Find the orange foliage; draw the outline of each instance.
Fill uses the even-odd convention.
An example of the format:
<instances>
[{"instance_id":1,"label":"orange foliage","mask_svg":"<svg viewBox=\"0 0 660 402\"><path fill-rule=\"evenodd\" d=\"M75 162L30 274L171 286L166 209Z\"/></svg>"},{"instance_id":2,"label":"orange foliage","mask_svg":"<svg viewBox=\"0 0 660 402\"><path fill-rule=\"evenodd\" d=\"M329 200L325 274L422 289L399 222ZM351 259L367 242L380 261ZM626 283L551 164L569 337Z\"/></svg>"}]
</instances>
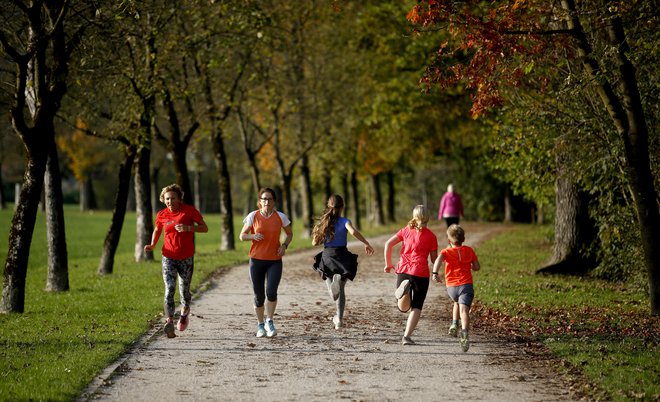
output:
<instances>
[{"instance_id":1,"label":"orange foliage","mask_svg":"<svg viewBox=\"0 0 660 402\"><path fill-rule=\"evenodd\" d=\"M76 130L68 137L63 136L57 138L57 143L59 147L67 156L69 161L68 165L78 182L82 182L88 179L92 172L104 161L106 153L103 148L103 141L90 136L85 133L88 128L87 124L79 118L76 119Z\"/></svg>"}]
</instances>

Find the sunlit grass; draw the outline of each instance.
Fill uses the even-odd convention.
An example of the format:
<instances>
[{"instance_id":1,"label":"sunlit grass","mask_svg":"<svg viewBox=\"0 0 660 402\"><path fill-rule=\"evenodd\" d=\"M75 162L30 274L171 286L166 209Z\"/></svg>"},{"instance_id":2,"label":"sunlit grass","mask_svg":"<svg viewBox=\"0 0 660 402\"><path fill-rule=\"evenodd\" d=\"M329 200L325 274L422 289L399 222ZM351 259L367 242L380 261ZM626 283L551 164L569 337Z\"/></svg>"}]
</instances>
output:
<instances>
[{"instance_id":1,"label":"sunlit grass","mask_svg":"<svg viewBox=\"0 0 660 402\"><path fill-rule=\"evenodd\" d=\"M483 269L476 274L475 289L479 302L504 314L509 323L501 328L506 331L543 342L555 354L567 362L566 371L576 370L584 374L596 386L607 393L607 400L657 400L660 394L660 367L658 363L660 334L659 320L650 316L649 300L645 290L619 283L611 283L587 278L538 275L534 273L551 255L552 245L549 239L549 229L532 226L520 226L484 244L477 250Z\"/></svg>"},{"instance_id":2,"label":"sunlit grass","mask_svg":"<svg viewBox=\"0 0 660 402\"><path fill-rule=\"evenodd\" d=\"M101 277L96 274L105 236L111 221L111 212L80 213L74 206L66 206L65 210L70 288L69 292L53 293L45 291L47 272L47 249L44 216L39 214L31 249L26 283L25 313L0 315L0 400L73 400L95 376L141 337L156 322L161 319L163 290L160 262L161 239L155 253L155 261L137 263L133 261L135 234L135 214L127 215L112 274ZM240 263L247 263L249 243L237 240L243 217L235 217L236 250L220 252L220 216L208 213L204 218L210 228L209 233L196 235L195 271L192 287L196 288L214 271ZM3 265L6 259L9 229L13 211L0 211L0 256ZM301 236L302 229L299 221L294 221L294 240L289 248L290 252L303 247L311 247L310 240ZM367 230L363 233L388 233L394 229L388 227Z\"/></svg>"}]
</instances>

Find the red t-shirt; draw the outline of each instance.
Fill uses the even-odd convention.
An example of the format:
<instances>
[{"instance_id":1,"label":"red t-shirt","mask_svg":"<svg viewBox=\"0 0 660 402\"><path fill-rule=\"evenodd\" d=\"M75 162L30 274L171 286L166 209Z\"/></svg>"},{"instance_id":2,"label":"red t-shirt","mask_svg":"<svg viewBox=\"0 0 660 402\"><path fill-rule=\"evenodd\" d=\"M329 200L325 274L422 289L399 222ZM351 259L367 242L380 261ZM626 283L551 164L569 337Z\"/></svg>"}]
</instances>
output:
<instances>
[{"instance_id":1,"label":"red t-shirt","mask_svg":"<svg viewBox=\"0 0 660 402\"><path fill-rule=\"evenodd\" d=\"M406 226L399 231L396 235L402 242L402 247L399 261L395 273L404 273L420 277L429 277L429 256L432 251L437 251L438 248L437 239L434 233L426 227L419 231Z\"/></svg>"},{"instance_id":2,"label":"red t-shirt","mask_svg":"<svg viewBox=\"0 0 660 402\"><path fill-rule=\"evenodd\" d=\"M171 212L168 208L158 211L155 224L157 229L162 229L164 233L164 243L162 249L162 255L167 258L180 260L188 258L193 256L195 251L194 242L194 231L177 232L175 228L176 224L190 225L203 222L202 216L198 210L192 206L182 203L177 212Z\"/></svg>"},{"instance_id":3,"label":"red t-shirt","mask_svg":"<svg viewBox=\"0 0 660 402\"><path fill-rule=\"evenodd\" d=\"M450 247L443 249L440 253L446 265L445 268L445 278L446 286L459 286L473 283L472 272L472 262L477 261L477 257L473 249L468 246L459 246L455 247Z\"/></svg>"}]
</instances>

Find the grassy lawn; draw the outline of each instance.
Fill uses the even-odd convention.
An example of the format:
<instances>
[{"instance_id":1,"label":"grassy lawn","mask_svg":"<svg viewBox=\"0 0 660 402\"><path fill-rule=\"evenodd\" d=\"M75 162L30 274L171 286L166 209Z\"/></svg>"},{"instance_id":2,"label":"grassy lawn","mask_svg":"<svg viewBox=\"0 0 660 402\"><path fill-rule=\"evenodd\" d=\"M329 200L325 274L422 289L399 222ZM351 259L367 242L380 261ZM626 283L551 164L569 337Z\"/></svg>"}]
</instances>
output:
<instances>
[{"instance_id":1,"label":"grassy lawn","mask_svg":"<svg viewBox=\"0 0 660 402\"><path fill-rule=\"evenodd\" d=\"M73 205L66 210L70 292L50 293L44 291L46 276L46 241L43 215L39 216L31 252L27 281L25 314L0 315L0 400L73 400L96 374L119 356L155 323L161 321L163 289L158 252L154 262L136 263L132 259L135 234L134 215L128 215L112 276L96 276L102 242L110 223L111 212L80 213ZM566 362L565 370L582 374L605 393L604 398L616 400L657 399L660 392L658 354L659 321L648 316L648 300L641 292L625 286L583 279L536 276L533 272L551 252L547 228L535 226L513 226L511 230L478 247L477 252L484 268L476 276L478 325L494 327L500 333L517 339L540 341ZM198 235L193 287L198 287L213 271L246 261L249 243L236 241L236 251L218 252L220 216L207 214L205 218L210 228L210 233ZM0 259L4 264L12 211L0 211ZM290 250L310 246L310 240L295 236ZM363 230L365 234L394 233L402 224L378 230ZM237 236L241 217L237 217L235 228ZM294 227L294 233L300 233L300 228Z\"/></svg>"},{"instance_id":2,"label":"grassy lawn","mask_svg":"<svg viewBox=\"0 0 660 402\"><path fill-rule=\"evenodd\" d=\"M478 303L475 307L482 319L480 325L486 326L504 336L522 341L533 340L542 342L557 356L562 359L563 370L570 375L584 375L591 384L582 384L582 391L596 399L619 400L660 400L660 365L658 345L660 338L660 320L649 316L650 306L646 291L628 285L575 277L540 276L533 273L551 255L550 229L531 226L520 226L482 245L477 251L483 268L476 276L475 287Z\"/></svg>"},{"instance_id":3,"label":"grassy lawn","mask_svg":"<svg viewBox=\"0 0 660 402\"><path fill-rule=\"evenodd\" d=\"M160 249L163 241L161 236L153 262L134 263L133 258L135 231L135 215L128 214L115 260L114 274L100 277L96 274L103 242L111 220L111 212L80 213L75 206L65 206L68 251L70 291L59 293L44 292L47 274L47 248L44 215L39 215L32 244L27 277L25 312L21 314L0 314L0 400L70 400L76 398L97 373L111 363L162 318L163 286L160 265ZM215 270L246 262L249 243L238 241L238 233L242 225L242 217L235 217L236 251L219 252L220 239L219 235L220 219L218 215L204 214L211 231L196 236L195 273L192 286L196 288ZM13 211L0 211L0 261L6 261L8 233ZM295 235L301 232L300 222L294 222L294 238L289 250L311 246L311 241ZM379 232L388 231L395 232L393 228L380 228ZM367 228L364 233L375 233Z\"/></svg>"}]
</instances>

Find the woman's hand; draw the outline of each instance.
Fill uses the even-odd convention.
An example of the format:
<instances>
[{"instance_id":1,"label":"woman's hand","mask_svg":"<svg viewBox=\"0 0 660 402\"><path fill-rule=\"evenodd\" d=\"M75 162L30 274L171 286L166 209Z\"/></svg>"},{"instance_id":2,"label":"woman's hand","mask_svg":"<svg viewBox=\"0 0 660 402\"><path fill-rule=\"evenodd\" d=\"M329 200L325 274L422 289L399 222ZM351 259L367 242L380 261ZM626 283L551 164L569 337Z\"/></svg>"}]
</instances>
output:
<instances>
[{"instance_id":1,"label":"woman's hand","mask_svg":"<svg viewBox=\"0 0 660 402\"><path fill-rule=\"evenodd\" d=\"M394 268L391 266L385 266L384 268L384 272L387 273L388 273Z\"/></svg>"},{"instance_id":2,"label":"woman's hand","mask_svg":"<svg viewBox=\"0 0 660 402\"><path fill-rule=\"evenodd\" d=\"M264 235L260 233L256 233L252 235L252 240L256 241L260 241L264 239Z\"/></svg>"},{"instance_id":3,"label":"woman's hand","mask_svg":"<svg viewBox=\"0 0 660 402\"><path fill-rule=\"evenodd\" d=\"M154 248L152 245L145 245L144 248L144 252L152 252Z\"/></svg>"},{"instance_id":4,"label":"woman's hand","mask_svg":"<svg viewBox=\"0 0 660 402\"><path fill-rule=\"evenodd\" d=\"M192 231L194 230L194 226L192 225L175 224L175 230L177 230L177 232L183 232Z\"/></svg>"},{"instance_id":5,"label":"woman's hand","mask_svg":"<svg viewBox=\"0 0 660 402\"><path fill-rule=\"evenodd\" d=\"M372 246L370 244L366 244L365 247L365 251L368 256L370 256L374 254L374 250Z\"/></svg>"}]
</instances>

